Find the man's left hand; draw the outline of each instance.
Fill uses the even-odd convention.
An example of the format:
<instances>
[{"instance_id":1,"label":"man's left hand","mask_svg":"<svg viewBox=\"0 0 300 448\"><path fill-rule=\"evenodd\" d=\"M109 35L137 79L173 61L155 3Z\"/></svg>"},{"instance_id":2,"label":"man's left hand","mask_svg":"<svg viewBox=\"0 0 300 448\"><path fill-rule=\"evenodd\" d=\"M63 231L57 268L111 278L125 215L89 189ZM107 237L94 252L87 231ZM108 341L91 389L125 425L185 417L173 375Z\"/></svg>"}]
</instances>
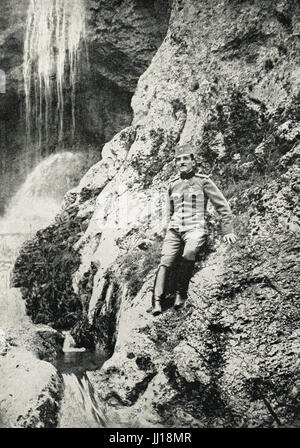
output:
<instances>
[{"instance_id":1,"label":"man's left hand","mask_svg":"<svg viewBox=\"0 0 300 448\"><path fill-rule=\"evenodd\" d=\"M236 242L237 240L237 238L235 234L234 233L230 233L223 236L223 241L228 244L232 244Z\"/></svg>"}]
</instances>

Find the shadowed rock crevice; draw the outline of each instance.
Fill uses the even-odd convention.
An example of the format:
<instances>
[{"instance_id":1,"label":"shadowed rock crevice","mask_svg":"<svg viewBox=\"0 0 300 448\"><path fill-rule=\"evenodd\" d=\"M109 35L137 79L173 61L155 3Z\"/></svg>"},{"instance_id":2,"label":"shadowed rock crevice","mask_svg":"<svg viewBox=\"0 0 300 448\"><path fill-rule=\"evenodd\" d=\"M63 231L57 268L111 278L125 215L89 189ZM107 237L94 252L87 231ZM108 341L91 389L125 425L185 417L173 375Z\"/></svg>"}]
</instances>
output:
<instances>
[{"instance_id":1,"label":"shadowed rock crevice","mask_svg":"<svg viewBox=\"0 0 300 448\"><path fill-rule=\"evenodd\" d=\"M99 303L99 307L95 313L96 328L97 336L101 342L108 350L111 355L114 349L116 336L116 324L117 314L119 310L119 290L117 285L114 284L109 286L111 286L111 290L109 290L109 297L107 297L107 305L101 305L101 300Z\"/></svg>"}]
</instances>

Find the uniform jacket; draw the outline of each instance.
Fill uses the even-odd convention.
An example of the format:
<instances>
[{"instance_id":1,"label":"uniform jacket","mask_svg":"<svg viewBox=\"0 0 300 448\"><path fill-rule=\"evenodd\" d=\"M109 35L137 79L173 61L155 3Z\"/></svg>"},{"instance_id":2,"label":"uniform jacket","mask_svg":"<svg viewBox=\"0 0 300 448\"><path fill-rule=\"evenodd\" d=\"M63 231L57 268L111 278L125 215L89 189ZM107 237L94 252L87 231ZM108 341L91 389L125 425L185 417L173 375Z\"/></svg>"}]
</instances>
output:
<instances>
[{"instance_id":1,"label":"uniform jacket","mask_svg":"<svg viewBox=\"0 0 300 448\"><path fill-rule=\"evenodd\" d=\"M211 179L206 175L191 172L183 176L179 175L170 182L168 189L170 218L169 227L180 231L184 231L192 229L201 228L205 229L205 218L208 199L212 203L220 216L223 234L227 234L233 232L232 223L232 215L230 207L224 196Z\"/></svg>"}]
</instances>

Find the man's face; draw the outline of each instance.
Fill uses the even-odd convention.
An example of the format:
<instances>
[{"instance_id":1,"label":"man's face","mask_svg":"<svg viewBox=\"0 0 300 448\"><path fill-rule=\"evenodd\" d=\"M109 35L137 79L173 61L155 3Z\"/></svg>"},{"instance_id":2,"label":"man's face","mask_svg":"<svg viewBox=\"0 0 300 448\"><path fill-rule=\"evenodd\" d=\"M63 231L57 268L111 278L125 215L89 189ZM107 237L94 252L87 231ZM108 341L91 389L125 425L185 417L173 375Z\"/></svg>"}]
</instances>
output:
<instances>
[{"instance_id":1,"label":"man's face","mask_svg":"<svg viewBox=\"0 0 300 448\"><path fill-rule=\"evenodd\" d=\"M186 173L192 170L194 166L194 162L192 156L189 154L185 154L175 157L176 165L180 173Z\"/></svg>"}]
</instances>

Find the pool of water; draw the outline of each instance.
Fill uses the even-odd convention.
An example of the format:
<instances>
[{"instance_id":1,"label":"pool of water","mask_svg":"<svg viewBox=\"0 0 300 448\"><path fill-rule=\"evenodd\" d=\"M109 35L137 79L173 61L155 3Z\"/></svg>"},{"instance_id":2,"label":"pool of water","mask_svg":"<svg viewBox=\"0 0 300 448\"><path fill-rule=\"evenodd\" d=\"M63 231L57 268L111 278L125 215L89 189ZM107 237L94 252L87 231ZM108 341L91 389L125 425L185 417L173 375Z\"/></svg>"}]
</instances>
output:
<instances>
[{"instance_id":1,"label":"pool of water","mask_svg":"<svg viewBox=\"0 0 300 448\"><path fill-rule=\"evenodd\" d=\"M87 377L86 372L100 369L108 356L100 350L93 350L95 351L80 349L74 347L74 342L67 331L65 335L64 353L59 356L53 363L57 369L62 375L64 383L64 394L59 415L59 428L99 428L108 426L108 419L106 413L105 406Z\"/></svg>"},{"instance_id":2,"label":"pool of water","mask_svg":"<svg viewBox=\"0 0 300 448\"><path fill-rule=\"evenodd\" d=\"M81 352L77 351L73 351L65 352L56 359L53 363L59 372L63 374L74 374L78 377L82 377L86 371L91 371L95 370L100 369L107 358L106 354L99 350L91 351L86 350Z\"/></svg>"}]
</instances>

